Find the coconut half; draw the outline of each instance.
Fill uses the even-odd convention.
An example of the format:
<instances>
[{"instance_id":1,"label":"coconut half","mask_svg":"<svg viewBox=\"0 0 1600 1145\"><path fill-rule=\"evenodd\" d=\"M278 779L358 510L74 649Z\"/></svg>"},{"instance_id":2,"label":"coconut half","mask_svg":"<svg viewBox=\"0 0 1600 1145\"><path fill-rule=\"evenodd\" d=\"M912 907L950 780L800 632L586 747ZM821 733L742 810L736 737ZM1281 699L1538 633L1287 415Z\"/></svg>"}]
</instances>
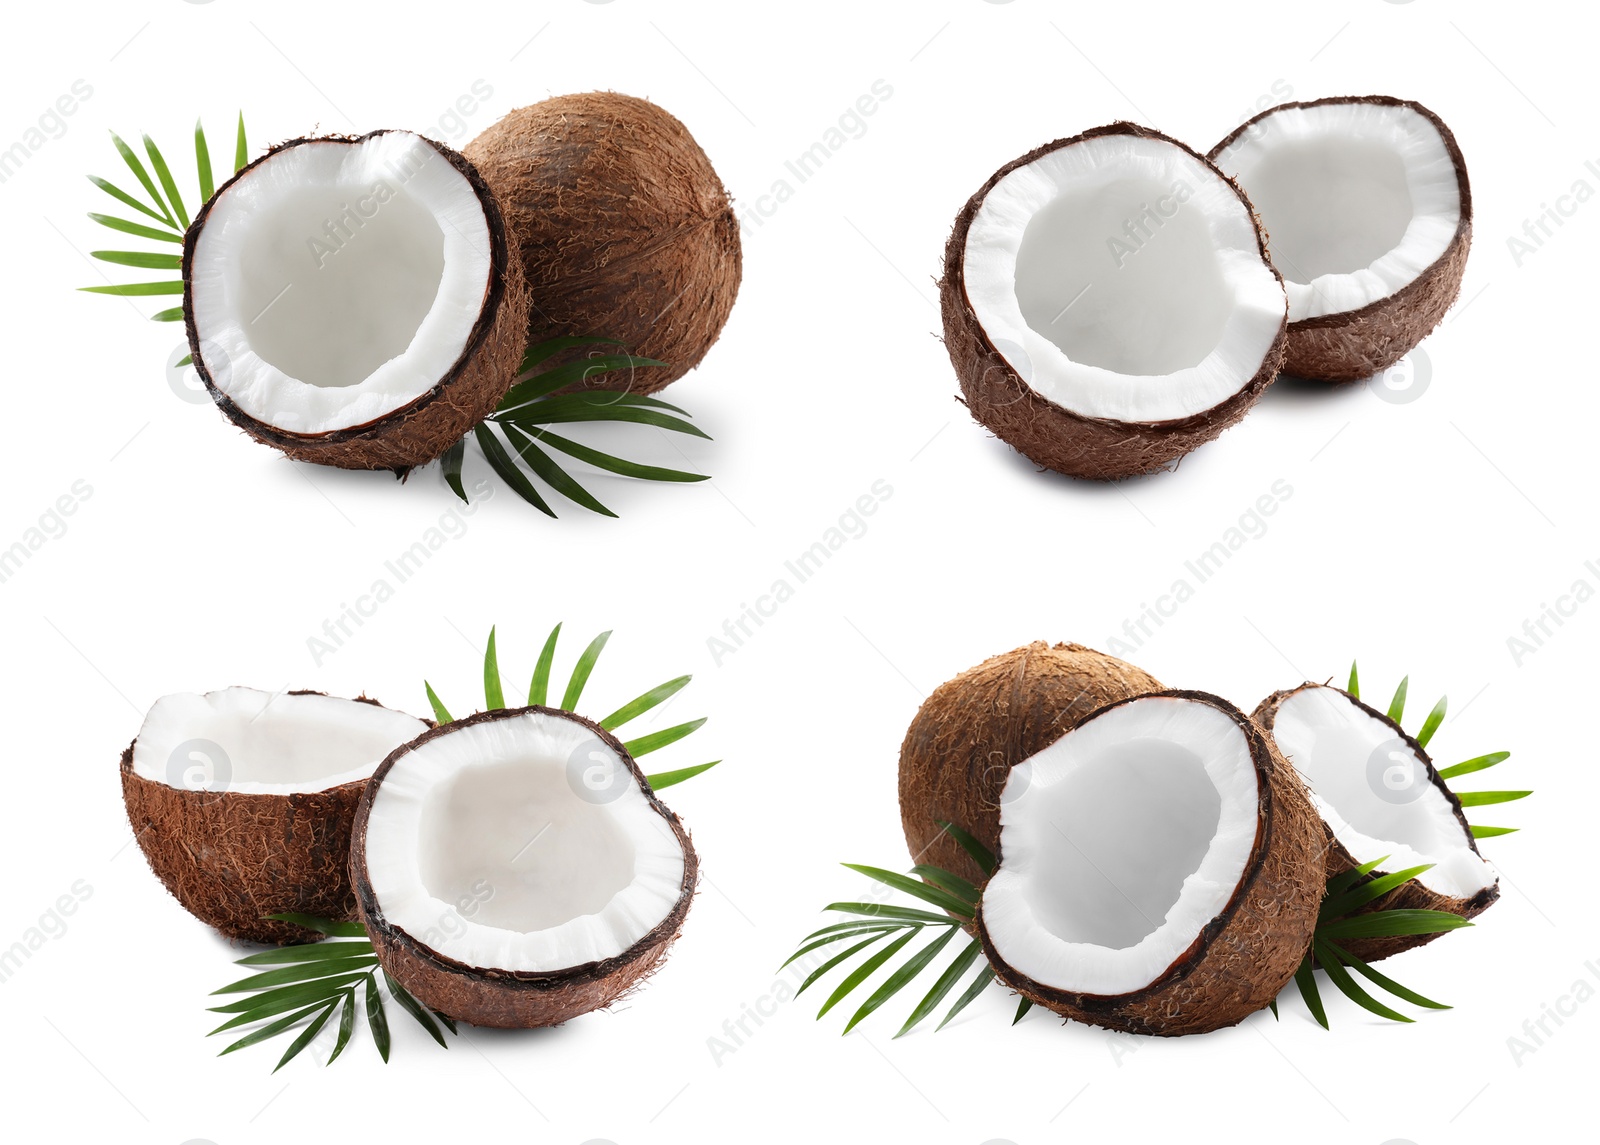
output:
<instances>
[{"instance_id":1,"label":"coconut half","mask_svg":"<svg viewBox=\"0 0 1600 1145\"><path fill-rule=\"evenodd\" d=\"M426 1006L479 1026L532 1027L556 1024L614 1002L659 966L687 914L697 875L697 857L678 818L657 799L634 760L610 733L582 717L541 706L483 713L439 727L395 751L379 768L359 807L350 863L361 911L382 966Z\"/></svg>"},{"instance_id":2,"label":"coconut half","mask_svg":"<svg viewBox=\"0 0 1600 1145\"><path fill-rule=\"evenodd\" d=\"M164 696L151 707L137 737L121 756L121 781L129 823L154 873L186 909L230 938L264 942L305 941L320 937L307 929L265 919L268 914L296 912L332 919L354 918L355 900L347 872L351 831L361 790L380 762L396 747L426 730L430 724L363 698L351 700L305 691L272 694L244 686L201 694L181 693Z\"/></svg>"},{"instance_id":3,"label":"coconut half","mask_svg":"<svg viewBox=\"0 0 1600 1145\"><path fill-rule=\"evenodd\" d=\"M1067 1017L1125 1032L1166 1035L1206 1032L1234 1024L1270 1003L1292 977L1310 943L1324 884L1321 827L1292 770L1248 717L1223 700L1205 693L1172 691L1112 703L1012 770L1001 811L1001 866L983 890L978 922L982 945L999 978L1022 995Z\"/></svg>"},{"instance_id":4,"label":"coconut half","mask_svg":"<svg viewBox=\"0 0 1600 1145\"><path fill-rule=\"evenodd\" d=\"M1037 642L990 658L936 688L917 711L903 741L899 761L899 800L904 831L913 862L936 865L979 884L988 876L942 827L941 820L964 829L994 852L1000 845L1001 795L1012 767L1050 744L1086 716L1110 702L1162 689L1163 685L1136 666L1080 645Z\"/></svg>"},{"instance_id":5,"label":"coconut half","mask_svg":"<svg viewBox=\"0 0 1600 1145\"><path fill-rule=\"evenodd\" d=\"M458 152L408 131L383 131L364 136L297 139L274 148L217 189L187 232L183 255L184 311L194 365L220 409L247 434L297 459L349 468L403 470L433 460L494 409L514 379L521 359L527 303L519 262L510 256L501 210L480 176Z\"/></svg>"},{"instance_id":6,"label":"coconut half","mask_svg":"<svg viewBox=\"0 0 1600 1145\"><path fill-rule=\"evenodd\" d=\"M1363 379L1394 365L1437 325L1459 293L1471 239L1472 209L1466 166L1453 134L1439 117L1419 103L1382 96L1332 98L1272 107L1239 127L1213 149L1210 157L1245 189L1267 232L1272 260L1284 278L1289 300L1289 340L1285 373L1334 382Z\"/></svg>"},{"instance_id":7,"label":"coconut half","mask_svg":"<svg viewBox=\"0 0 1600 1145\"><path fill-rule=\"evenodd\" d=\"M1110 479L1161 469L1239 420L1276 375L1284 350L1286 300L1249 202L1210 162L1179 142L1146 128L1121 122L1040 147L1001 168L963 207L946 246L941 298L946 345L973 417L1041 466L1079 477Z\"/></svg>"},{"instance_id":8,"label":"coconut half","mask_svg":"<svg viewBox=\"0 0 1600 1145\"><path fill-rule=\"evenodd\" d=\"M1434 866L1366 906L1362 912L1390 909L1434 909L1471 919L1498 899L1498 879L1492 867L1481 857L1459 801L1438 774L1425 750L1395 722L1341 689L1310 683L1271 695L1257 709L1255 717L1304 780L1329 838L1327 875L1332 876L1373 860L1388 859L1371 877L1426 864ZM1432 941L1434 935L1344 940L1342 944L1355 956L1369 962Z\"/></svg>"},{"instance_id":9,"label":"coconut half","mask_svg":"<svg viewBox=\"0 0 1600 1145\"><path fill-rule=\"evenodd\" d=\"M531 345L560 335L616 339L634 354L659 360L666 365L597 374L588 386L645 394L657 391L696 367L720 334L736 298L743 270L739 228L731 200L709 159L683 123L652 102L609 91L558 96L508 113L464 149L502 203L533 299L527 336ZM550 360L554 364L584 353L581 349Z\"/></svg>"}]
</instances>

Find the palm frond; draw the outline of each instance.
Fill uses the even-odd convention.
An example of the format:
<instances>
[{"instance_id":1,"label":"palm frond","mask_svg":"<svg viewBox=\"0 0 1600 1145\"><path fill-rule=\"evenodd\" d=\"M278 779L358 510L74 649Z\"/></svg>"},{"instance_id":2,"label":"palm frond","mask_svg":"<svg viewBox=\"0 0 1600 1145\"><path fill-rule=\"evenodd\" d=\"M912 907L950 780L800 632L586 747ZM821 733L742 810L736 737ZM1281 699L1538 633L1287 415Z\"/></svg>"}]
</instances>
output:
<instances>
[{"instance_id":1,"label":"palm frond","mask_svg":"<svg viewBox=\"0 0 1600 1145\"><path fill-rule=\"evenodd\" d=\"M878 902L844 901L827 904L823 911L852 916L849 921L831 924L805 936L784 967L839 943L855 941L811 970L797 994L876 944L888 942L849 970L817 1013L819 1019L853 993L861 991L871 977L925 931L933 937L890 970L852 1014L842 1032L847 1033L921 977L955 939L957 933L974 919L980 891L969 880L931 864L916 864L907 875L868 865L847 863L843 866L911 899L939 908L935 911ZM981 960L982 951L977 939L969 939L943 968L893 1036L902 1037L928 1018ZM975 1000L994 979L992 968L984 961L937 1025L941 1029ZM962 828L943 822L941 828L960 843L988 874L994 870L994 855ZM1020 1021L1031 1006L1025 999L1019 1005L1012 1022Z\"/></svg>"},{"instance_id":2,"label":"palm frond","mask_svg":"<svg viewBox=\"0 0 1600 1145\"><path fill-rule=\"evenodd\" d=\"M361 994L370 1032L384 1062L389 1060L391 1041L383 997L394 1000L442 1046L448 1048L439 1026L455 1031L453 1021L423 1006L380 968L370 940L361 924L332 921L299 914L280 914L267 917L303 926L328 936L319 943L268 950L235 960L254 972L218 989L212 995L250 995L210 1009L229 1018L211 1034L254 1028L219 1051L223 1056L292 1031L298 1032L274 1067L275 1073L313 1043L337 1010L341 1012L336 1039L325 1064L338 1059L353 1035L357 993ZM380 991L377 978L382 974L385 990Z\"/></svg>"},{"instance_id":3,"label":"palm frond","mask_svg":"<svg viewBox=\"0 0 1600 1145\"><path fill-rule=\"evenodd\" d=\"M648 426L704 438L710 437L687 419L686 411L655 398L618 391L571 389L603 374L667 365L659 361L613 350L620 343L601 337L557 337L533 345L525 352L520 373L491 418L472 432L492 470L524 500L550 517L557 516L535 479L566 500L599 515L616 516L552 455L552 450L604 472L644 481L690 483L708 480L705 475L632 461L549 431L548 425L619 422ZM444 471L447 482L461 500L468 501L460 476L465 437L445 455ZM588 350L587 356L551 367L549 360L574 350Z\"/></svg>"},{"instance_id":4,"label":"palm frond","mask_svg":"<svg viewBox=\"0 0 1600 1145\"><path fill-rule=\"evenodd\" d=\"M693 678L684 674L642 693L598 722L605 729L614 730L656 708L681 691ZM577 715L577 706L611 636L609 629L595 637L585 648L571 670L559 707ZM496 626L490 629L481 666L486 711L506 708L504 683L500 667ZM638 736L623 743L624 749L636 759L684 739L706 723L706 718L699 718ZM530 681L527 704L545 706L549 701L550 682L562 624L558 623L550 632L541 649ZM644 775L653 790L674 786L718 766L720 759L708 762ZM450 723L454 718L429 681L424 680L425 693L437 723Z\"/></svg>"},{"instance_id":5,"label":"palm frond","mask_svg":"<svg viewBox=\"0 0 1600 1145\"><path fill-rule=\"evenodd\" d=\"M113 145L145 195L143 199L98 176L88 177L96 187L124 206L130 207L160 225L155 227L115 216L90 211L89 219L115 232L164 244L182 244L192 216L166 157L149 134L141 134L145 155L144 161L115 131L111 135ZM94 250L90 256L108 264L146 269L180 270L181 258L169 251ZM99 285L81 288L85 292L132 298L183 294L182 279ZM196 121L193 137L198 208L211 198L215 190L211 154L201 121ZM248 149L242 112L238 121L234 172L246 165ZM170 307L151 315L155 321L176 321L182 318L182 307Z\"/></svg>"}]
</instances>

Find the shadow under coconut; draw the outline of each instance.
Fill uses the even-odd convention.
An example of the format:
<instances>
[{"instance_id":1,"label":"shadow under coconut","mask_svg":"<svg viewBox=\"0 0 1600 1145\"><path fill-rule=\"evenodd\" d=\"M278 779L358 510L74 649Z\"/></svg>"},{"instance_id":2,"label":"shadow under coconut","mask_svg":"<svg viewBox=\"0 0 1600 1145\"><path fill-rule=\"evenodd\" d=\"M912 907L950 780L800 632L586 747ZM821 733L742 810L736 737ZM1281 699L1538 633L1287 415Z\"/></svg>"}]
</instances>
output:
<instances>
[{"instance_id":1,"label":"shadow under coconut","mask_svg":"<svg viewBox=\"0 0 1600 1145\"><path fill-rule=\"evenodd\" d=\"M1289 374L1280 374L1263 393L1257 404L1268 405L1302 407L1325 406L1341 401L1348 401L1365 390L1370 379L1339 383L1333 383L1304 378Z\"/></svg>"}]
</instances>

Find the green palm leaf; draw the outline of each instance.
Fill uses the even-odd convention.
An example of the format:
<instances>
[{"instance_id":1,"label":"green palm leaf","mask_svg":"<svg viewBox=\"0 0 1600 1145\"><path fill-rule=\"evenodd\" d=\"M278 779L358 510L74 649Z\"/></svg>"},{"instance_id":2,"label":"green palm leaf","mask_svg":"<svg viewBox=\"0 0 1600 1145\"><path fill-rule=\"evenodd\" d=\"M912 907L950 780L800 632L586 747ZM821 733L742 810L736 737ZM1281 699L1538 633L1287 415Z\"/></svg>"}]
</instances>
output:
<instances>
[{"instance_id":1,"label":"green palm leaf","mask_svg":"<svg viewBox=\"0 0 1600 1145\"><path fill-rule=\"evenodd\" d=\"M877 989L857 1010L848 1021L842 1033L847 1033L859 1023L911 982L922 972L954 937L957 932L956 928L951 927L910 958L888 978Z\"/></svg>"},{"instance_id":2,"label":"green palm leaf","mask_svg":"<svg viewBox=\"0 0 1600 1145\"><path fill-rule=\"evenodd\" d=\"M950 822L941 820L938 824L942 831L954 839L986 874L993 874L997 867L996 857L987 847L964 829Z\"/></svg>"},{"instance_id":3,"label":"green palm leaf","mask_svg":"<svg viewBox=\"0 0 1600 1145\"><path fill-rule=\"evenodd\" d=\"M644 777L654 791L659 791L681 783L718 765L722 761L718 760L702 764L674 770L649 774Z\"/></svg>"},{"instance_id":4,"label":"green palm leaf","mask_svg":"<svg viewBox=\"0 0 1600 1145\"><path fill-rule=\"evenodd\" d=\"M550 452L559 452L602 471L645 481L691 483L706 480L706 475L635 462L551 432L545 426L566 423L630 423L708 438L679 407L650 396L617 391L570 389L589 380L614 371L666 366L664 362L623 352L595 354L546 369L549 359L576 348L621 346L614 340L596 337L557 337L535 344L525 351L521 371L490 419L498 425L512 448L509 454L486 424L478 426L474 434L492 469L524 499L552 517L557 515L534 485L531 474L570 501L596 514L615 517L615 513L585 488L579 475L568 471ZM446 480L459 498L468 499L460 482L461 455L452 449L444 458Z\"/></svg>"},{"instance_id":5,"label":"green palm leaf","mask_svg":"<svg viewBox=\"0 0 1600 1145\"><path fill-rule=\"evenodd\" d=\"M1409 677L1403 677L1392 698L1387 713L1389 718L1398 724L1402 722L1407 697Z\"/></svg>"},{"instance_id":6,"label":"green palm leaf","mask_svg":"<svg viewBox=\"0 0 1600 1145\"><path fill-rule=\"evenodd\" d=\"M486 710L497 710L505 707L501 679L498 666L495 640L496 636L495 628L491 627L484 658L483 675L486 704Z\"/></svg>"},{"instance_id":7,"label":"green palm leaf","mask_svg":"<svg viewBox=\"0 0 1600 1145\"><path fill-rule=\"evenodd\" d=\"M1426 747L1443 722L1447 709L1447 697L1441 697L1429 714L1416 737L1419 746Z\"/></svg>"},{"instance_id":8,"label":"green palm leaf","mask_svg":"<svg viewBox=\"0 0 1600 1145\"><path fill-rule=\"evenodd\" d=\"M164 244L182 244L190 219L184 199L165 156L149 134L140 135L147 159L143 161L117 133L111 132L112 143L148 198L145 202L105 179L90 175L90 181L107 195L160 224L158 228L110 215L91 212L89 216L95 222L118 232ZM90 256L110 264L141 268L181 269L181 259L168 251L96 251ZM193 136L199 202L207 202L215 191L210 149L200 121L196 121ZM89 292L125 297L146 297L183 293L182 282L147 282L82 288ZM243 118L239 116L236 169L244 164L247 147ZM159 321L176 321L182 318L181 307L166 308L151 317Z\"/></svg>"},{"instance_id":9,"label":"green palm leaf","mask_svg":"<svg viewBox=\"0 0 1600 1145\"><path fill-rule=\"evenodd\" d=\"M608 730L615 730L657 706L677 693L691 681L691 675L683 675L658 686L632 700L600 721L600 725Z\"/></svg>"},{"instance_id":10,"label":"green palm leaf","mask_svg":"<svg viewBox=\"0 0 1600 1145\"><path fill-rule=\"evenodd\" d=\"M907 1019L895 1036L900 1037L907 1033L932 1013L981 954L981 946L975 938L968 943L935 982Z\"/></svg>"},{"instance_id":11,"label":"green palm leaf","mask_svg":"<svg viewBox=\"0 0 1600 1145\"><path fill-rule=\"evenodd\" d=\"M559 622L551 631L542 649L536 665L530 685L528 705L545 705L547 701L549 682L557 640L562 627Z\"/></svg>"},{"instance_id":12,"label":"green palm leaf","mask_svg":"<svg viewBox=\"0 0 1600 1145\"><path fill-rule=\"evenodd\" d=\"M640 736L625 742L624 747L635 759L651 753L684 738L695 731L706 722L706 718L701 718Z\"/></svg>"},{"instance_id":13,"label":"green palm leaf","mask_svg":"<svg viewBox=\"0 0 1600 1145\"><path fill-rule=\"evenodd\" d=\"M966 989L953 1005L935 1029L942 1029L977 998L995 978L993 969L986 963L973 978Z\"/></svg>"},{"instance_id":14,"label":"green palm leaf","mask_svg":"<svg viewBox=\"0 0 1600 1145\"><path fill-rule=\"evenodd\" d=\"M871 866L845 863L844 866L902 892L962 917L971 918L973 914L972 904L942 888L928 885L920 880Z\"/></svg>"},{"instance_id":15,"label":"green palm leaf","mask_svg":"<svg viewBox=\"0 0 1600 1145\"><path fill-rule=\"evenodd\" d=\"M1486 769L1506 760L1512 754L1506 750L1479 756L1438 771L1439 777L1446 780L1457 778L1463 775Z\"/></svg>"},{"instance_id":16,"label":"green palm leaf","mask_svg":"<svg viewBox=\"0 0 1600 1145\"><path fill-rule=\"evenodd\" d=\"M594 638L581 654L570 676L563 698L561 706L563 710L574 711L595 665L611 635L611 631L607 630Z\"/></svg>"}]
</instances>

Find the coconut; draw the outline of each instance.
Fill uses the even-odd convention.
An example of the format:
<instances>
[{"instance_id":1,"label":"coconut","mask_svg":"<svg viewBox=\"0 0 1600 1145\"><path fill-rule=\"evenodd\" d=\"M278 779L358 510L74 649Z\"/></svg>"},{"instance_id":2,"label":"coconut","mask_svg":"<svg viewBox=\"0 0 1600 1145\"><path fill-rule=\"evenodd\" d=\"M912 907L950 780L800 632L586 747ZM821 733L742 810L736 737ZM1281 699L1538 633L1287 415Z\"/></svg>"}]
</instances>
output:
<instances>
[{"instance_id":1,"label":"coconut","mask_svg":"<svg viewBox=\"0 0 1600 1145\"><path fill-rule=\"evenodd\" d=\"M493 189L506 214L533 298L528 337L530 345L558 336L597 336L617 340L633 353L668 363L664 366L598 374L589 385L644 394L657 391L698 365L726 322L742 279L739 227L730 200L710 161L682 123L649 101L608 91L560 96L510 112L467 145L466 153Z\"/></svg>"},{"instance_id":2,"label":"coconut","mask_svg":"<svg viewBox=\"0 0 1600 1145\"><path fill-rule=\"evenodd\" d=\"M334 919L354 918L355 900L347 872L351 831L361 790L381 760L397 746L426 730L429 724L362 697L355 701L307 691L271 694L251 688L233 687L204 694L179 693L162 697L151 708L138 735L121 756L121 783L130 826L153 871L185 909L230 938L262 942L308 941L320 936L304 928L265 919L266 915L293 912Z\"/></svg>"},{"instance_id":3,"label":"coconut","mask_svg":"<svg viewBox=\"0 0 1600 1145\"><path fill-rule=\"evenodd\" d=\"M385 131L358 137L303 138L284 143L239 171L211 197L187 232L182 260L185 320L194 367L221 411L249 435L299 460L350 468L404 471L435 459L492 411L515 379L521 359L528 302L499 208L480 176L457 151L409 132Z\"/></svg>"},{"instance_id":4,"label":"coconut","mask_svg":"<svg viewBox=\"0 0 1600 1145\"><path fill-rule=\"evenodd\" d=\"M945 341L970 413L1002 439L1041 466L1084 478L1119 478L1162 469L1240 420L1276 375L1283 354L1286 301L1249 203L1215 166L1179 142L1134 124L1118 123L1041 146L999 169L962 208L947 244L940 288Z\"/></svg>"},{"instance_id":5,"label":"coconut","mask_svg":"<svg viewBox=\"0 0 1600 1145\"><path fill-rule=\"evenodd\" d=\"M1067 1017L1124 1032L1161 1035L1201 1033L1232 1025L1272 1002L1293 976L1310 944L1324 887L1322 830L1294 772L1250 719L1224 700L1204 693L1173 690L1109 704L1012 770L1003 797L1000 867L984 889L978 913L979 940L999 979L1029 999Z\"/></svg>"},{"instance_id":6,"label":"coconut","mask_svg":"<svg viewBox=\"0 0 1600 1145\"><path fill-rule=\"evenodd\" d=\"M980 883L987 875L939 824L944 821L964 829L993 851L1000 843L1001 792L1012 767L1056 740L1086 716L1107 703L1163 688L1158 681L1133 665L1081 645L1038 642L990 658L936 688L919 709L906 734L899 755L899 796L904 833L914 862L935 865Z\"/></svg>"},{"instance_id":7,"label":"coconut","mask_svg":"<svg viewBox=\"0 0 1600 1145\"><path fill-rule=\"evenodd\" d=\"M1210 158L1239 182L1254 204L1269 235L1270 255L1287 283L1290 325L1285 373L1336 383L1366 378L1396 363L1438 324L1459 293L1471 239L1472 209L1466 166L1453 134L1438 116L1419 103L1380 95L1289 103L1266 110L1238 128L1213 149Z\"/></svg>"},{"instance_id":8,"label":"coconut","mask_svg":"<svg viewBox=\"0 0 1600 1145\"><path fill-rule=\"evenodd\" d=\"M482 1027L551 1026L614 1002L657 968L680 930L696 884L697 858L680 820L660 802L625 747L599 725L567 712L538 706L486 712L441 726L396 750L379 767L358 808L350 860L360 911L382 967L426 1006Z\"/></svg>"},{"instance_id":9,"label":"coconut","mask_svg":"<svg viewBox=\"0 0 1600 1145\"><path fill-rule=\"evenodd\" d=\"M1427 864L1433 867L1361 908L1360 913L1390 909L1432 909L1472 918L1493 904L1499 895L1497 875L1480 854L1458 798L1439 776L1424 748L1392 719L1339 688L1310 683L1275 693L1259 704L1254 717L1303 777L1328 839L1327 874L1331 877L1380 858L1387 861L1368 878ZM1368 962L1430 942L1437 934L1341 940L1340 945L1354 956Z\"/></svg>"}]
</instances>

